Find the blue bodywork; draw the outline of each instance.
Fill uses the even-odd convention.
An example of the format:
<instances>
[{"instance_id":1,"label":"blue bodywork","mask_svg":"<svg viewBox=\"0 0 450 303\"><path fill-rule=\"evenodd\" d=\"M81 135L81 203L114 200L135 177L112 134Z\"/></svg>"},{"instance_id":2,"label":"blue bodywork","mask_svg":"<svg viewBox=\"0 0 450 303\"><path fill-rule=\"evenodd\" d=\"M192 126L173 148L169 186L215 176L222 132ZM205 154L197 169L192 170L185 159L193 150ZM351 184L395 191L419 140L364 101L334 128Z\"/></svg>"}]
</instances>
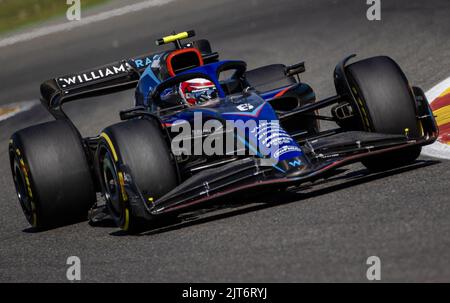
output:
<instances>
[{"instance_id":1,"label":"blue bodywork","mask_svg":"<svg viewBox=\"0 0 450 303\"><path fill-rule=\"evenodd\" d=\"M219 81L219 74L223 66L243 62L239 61L220 61L205 65L177 74L177 76L192 75L196 78L200 75L214 83L217 89L219 101L214 104L206 106L192 106L168 115L162 115L161 119L165 126L170 127L178 121L187 121L193 125L195 113L201 113L204 120L213 119L221 121L232 121L237 129L237 138L255 155L262 158L271 158L275 169L283 173L304 166L306 160L302 150L295 140L285 131L280 126L276 112L267 101L271 99L285 88L282 88L259 95L256 91L235 93L228 96L222 87L223 82ZM148 66L142 74L136 90L136 102L151 107L153 101L150 95L158 85L164 86L166 81L170 82L171 78L161 81L155 73L152 63L148 61ZM256 127L250 129L246 128L249 124L245 123L251 120Z\"/></svg>"}]
</instances>

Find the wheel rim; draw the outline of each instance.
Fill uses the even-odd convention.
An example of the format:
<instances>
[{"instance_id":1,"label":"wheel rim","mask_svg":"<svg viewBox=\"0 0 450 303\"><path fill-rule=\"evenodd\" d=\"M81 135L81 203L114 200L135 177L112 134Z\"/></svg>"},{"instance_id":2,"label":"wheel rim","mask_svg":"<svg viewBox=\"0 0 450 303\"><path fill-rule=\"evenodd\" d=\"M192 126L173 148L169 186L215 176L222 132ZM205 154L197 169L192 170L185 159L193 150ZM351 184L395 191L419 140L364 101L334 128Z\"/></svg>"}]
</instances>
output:
<instances>
[{"instance_id":1,"label":"wheel rim","mask_svg":"<svg viewBox=\"0 0 450 303\"><path fill-rule=\"evenodd\" d=\"M105 150L102 157L100 161L101 165L102 180L104 187L104 195L108 205L113 214L115 218L121 218L123 211L123 207L121 199L121 194L120 185L115 164L109 151Z\"/></svg>"},{"instance_id":2,"label":"wheel rim","mask_svg":"<svg viewBox=\"0 0 450 303\"><path fill-rule=\"evenodd\" d=\"M13 180L15 185L16 191L17 197L18 195L19 202L27 220L32 224L34 224L33 219L33 208L32 201L29 195L25 177L23 171L24 167L21 166L20 160L16 157L14 157L13 168Z\"/></svg>"}]
</instances>

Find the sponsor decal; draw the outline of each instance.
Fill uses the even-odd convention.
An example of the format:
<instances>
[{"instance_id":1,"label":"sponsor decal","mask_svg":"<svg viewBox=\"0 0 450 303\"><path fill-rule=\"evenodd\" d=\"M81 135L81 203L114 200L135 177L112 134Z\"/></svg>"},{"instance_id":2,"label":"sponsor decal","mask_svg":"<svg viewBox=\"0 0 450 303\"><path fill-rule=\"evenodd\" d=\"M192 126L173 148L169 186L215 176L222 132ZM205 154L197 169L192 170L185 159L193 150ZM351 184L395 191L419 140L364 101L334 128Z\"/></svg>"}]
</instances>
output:
<instances>
[{"instance_id":1,"label":"sponsor decal","mask_svg":"<svg viewBox=\"0 0 450 303\"><path fill-rule=\"evenodd\" d=\"M114 76L121 74L128 73L130 67L128 63L125 62L118 65L112 65L101 68L97 70L86 72L78 75L74 75L63 77L58 78L58 83L62 88L66 88L71 86L75 86L83 84L97 80L106 78Z\"/></svg>"},{"instance_id":2,"label":"sponsor decal","mask_svg":"<svg viewBox=\"0 0 450 303\"><path fill-rule=\"evenodd\" d=\"M153 60L151 58L147 57L145 58L133 60L134 63L136 67L137 68L139 69L144 68L152 64L153 62Z\"/></svg>"},{"instance_id":3,"label":"sponsor decal","mask_svg":"<svg viewBox=\"0 0 450 303\"><path fill-rule=\"evenodd\" d=\"M158 54L154 56L151 63L151 68L154 69L159 69L161 66L161 55Z\"/></svg>"},{"instance_id":4,"label":"sponsor decal","mask_svg":"<svg viewBox=\"0 0 450 303\"><path fill-rule=\"evenodd\" d=\"M266 150L265 154L279 151L280 147L288 145L296 147L297 145L294 140L288 135L284 129L280 127L279 121L260 121L260 124L256 127L250 132L255 137L256 141L261 149ZM275 158L279 158L276 155Z\"/></svg>"},{"instance_id":5,"label":"sponsor decal","mask_svg":"<svg viewBox=\"0 0 450 303\"><path fill-rule=\"evenodd\" d=\"M300 147L293 145L288 145L281 147L281 148L274 152L273 157L277 159L278 159L283 155L290 152L296 152L301 153L302 151L300 148Z\"/></svg>"},{"instance_id":6,"label":"sponsor decal","mask_svg":"<svg viewBox=\"0 0 450 303\"><path fill-rule=\"evenodd\" d=\"M236 107L239 111L249 111L255 108L254 107L254 106L248 103L244 103L239 105Z\"/></svg>"},{"instance_id":7,"label":"sponsor decal","mask_svg":"<svg viewBox=\"0 0 450 303\"><path fill-rule=\"evenodd\" d=\"M303 162L299 160L295 160L293 161L289 161L289 165L293 167L296 167L301 165L302 163Z\"/></svg>"},{"instance_id":8,"label":"sponsor decal","mask_svg":"<svg viewBox=\"0 0 450 303\"><path fill-rule=\"evenodd\" d=\"M195 112L192 122L183 119L177 120L170 124L170 131L177 135L172 139L171 146L174 156L204 155L255 155L262 158L271 158L271 161L263 163L270 165L274 165L279 161L291 159L302 155L302 150L280 125L278 121L260 120L261 121L249 120L245 121L241 120L217 120L210 118L204 120L201 112ZM279 157L288 153L292 153L287 157L280 159ZM290 160L295 162L293 166L301 165L303 163Z\"/></svg>"}]
</instances>

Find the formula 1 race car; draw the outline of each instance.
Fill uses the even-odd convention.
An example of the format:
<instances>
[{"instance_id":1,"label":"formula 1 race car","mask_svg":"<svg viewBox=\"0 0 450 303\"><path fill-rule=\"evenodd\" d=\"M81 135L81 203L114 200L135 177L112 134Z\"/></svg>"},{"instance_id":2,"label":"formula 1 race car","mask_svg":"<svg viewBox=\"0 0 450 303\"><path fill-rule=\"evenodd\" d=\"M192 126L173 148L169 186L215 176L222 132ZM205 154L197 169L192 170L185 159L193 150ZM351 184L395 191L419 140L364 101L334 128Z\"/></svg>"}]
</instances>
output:
<instances>
[{"instance_id":1,"label":"formula 1 race car","mask_svg":"<svg viewBox=\"0 0 450 303\"><path fill-rule=\"evenodd\" d=\"M299 75L305 71L304 62L289 66L274 64L248 70L244 61L221 61L206 39L183 43L183 40L194 36L194 31L167 36L156 41L157 45L174 43L173 49L117 62L83 72L46 81L41 85L42 103L56 120L17 131L11 138L9 149L12 173L19 200L27 220L37 229L46 229L86 219L90 209L97 206L97 191L105 198L107 212L121 229L130 232L138 232L159 218L171 217L235 193L260 189L273 191L316 181L337 172L336 168L359 161L372 171L386 170L413 163L421 152L421 147L435 141L439 132L423 91L417 87L411 87L399 66L390 57L380 56L349 63L354 55L347 57L335 67L334 75L337 95L318 101L310 86L300 81ZM63 103L83 98L107 94L131 88L136 88L135 107L120 112L121 122L107 127L98 136L84 138L62 110ZM320 131L319 120L334 121L338 127Z\"/></svg>"}]
</instances>

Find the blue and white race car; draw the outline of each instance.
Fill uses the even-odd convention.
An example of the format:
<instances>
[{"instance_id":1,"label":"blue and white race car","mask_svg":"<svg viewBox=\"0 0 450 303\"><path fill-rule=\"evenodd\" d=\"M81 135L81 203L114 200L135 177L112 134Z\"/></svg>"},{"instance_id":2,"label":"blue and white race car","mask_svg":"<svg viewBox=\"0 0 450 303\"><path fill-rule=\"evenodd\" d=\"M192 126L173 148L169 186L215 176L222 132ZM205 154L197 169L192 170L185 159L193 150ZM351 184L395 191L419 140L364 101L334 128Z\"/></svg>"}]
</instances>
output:
<instances>
[{"instance_id":1,"label":"blue and white race car","mask_svg":"<svg viewBox=\"0 0 450 303\"><path fill-rule=\"evenodd\" d=\"M380 56L349 63L351 55L337 65L334 74L337 95L318 101L311 87L300 80L299 74L305 71L304 63L287 66L278 63L247 71L246 62L233 60L221 61L207 40L181 42L194 36L193 30L168 36L156 41L158 45L174 43L173 49L113 63L87 71L48 80L41 85L42 103L56 120L17 131L11 138L9 150L13 177L21 206L30 224L37 229L46 229L90 218L94 223L108 216L123 230L135 232L197 207L203 207L206 202L222 203L220 198L244 191L258 193L283 189L314 182L340 172L335 168L361 161L370 170L379 171L410 164L419 156L422 146L434 142L438 134L436 124L423 91L417 87L411 87L399 66L389 57ZM63 105L67 102L87 97L108 94L135 87L135 107L120 112L122 122L106 127L98 136L84 138L64 112ZM337 125L334 129L320 130L319 120L333 121ZM106 202L103 207L97 202L97 193L101 193Z\"/></svg>"}]
</instances>

